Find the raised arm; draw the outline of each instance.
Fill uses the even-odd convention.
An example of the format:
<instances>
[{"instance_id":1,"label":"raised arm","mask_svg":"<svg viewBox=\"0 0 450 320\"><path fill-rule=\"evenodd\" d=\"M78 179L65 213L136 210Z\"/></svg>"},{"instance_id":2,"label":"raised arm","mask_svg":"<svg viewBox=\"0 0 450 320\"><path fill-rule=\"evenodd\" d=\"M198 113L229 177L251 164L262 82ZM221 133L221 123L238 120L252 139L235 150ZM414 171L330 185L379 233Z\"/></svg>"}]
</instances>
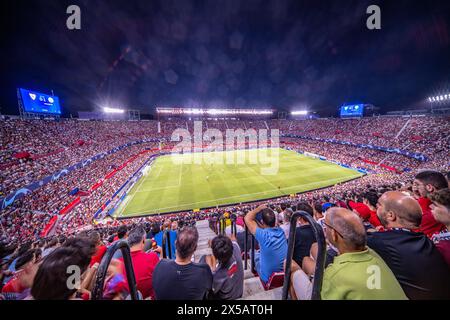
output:
<instances>
[{"instance_id":1,"label":"raised arm","mask_svg":"<svg viewBox=\"0 0 450 320\"><path fill-rule=\"evenodd\" d=\"M264 204L257 207L257 208L247 213L245 217L244 218L245 223L249 231L254 235L255 235L257 227L256 216L259 212L267 208L268 207Z\"/></svg>"}]
</instances>

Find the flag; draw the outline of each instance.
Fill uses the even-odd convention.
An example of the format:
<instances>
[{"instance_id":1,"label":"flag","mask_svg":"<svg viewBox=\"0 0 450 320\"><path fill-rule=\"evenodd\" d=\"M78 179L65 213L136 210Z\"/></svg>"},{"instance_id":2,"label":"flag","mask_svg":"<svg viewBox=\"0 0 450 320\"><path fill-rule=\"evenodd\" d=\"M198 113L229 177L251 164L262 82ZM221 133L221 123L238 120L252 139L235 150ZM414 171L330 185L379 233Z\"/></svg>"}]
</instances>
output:
<instances>
[{"instance_id":1,"label":"flag","mask_svg":"<svg viewBox=\"0 0 450 320\"><path fill-rule=\"evenodd\" d=\"M52 236L56 233L56 229L61 217L60 215L56 215L52 217L52 218L47 224L44 228L41 234L41 237L47 237Z\"/></svg>"}]
</instances>

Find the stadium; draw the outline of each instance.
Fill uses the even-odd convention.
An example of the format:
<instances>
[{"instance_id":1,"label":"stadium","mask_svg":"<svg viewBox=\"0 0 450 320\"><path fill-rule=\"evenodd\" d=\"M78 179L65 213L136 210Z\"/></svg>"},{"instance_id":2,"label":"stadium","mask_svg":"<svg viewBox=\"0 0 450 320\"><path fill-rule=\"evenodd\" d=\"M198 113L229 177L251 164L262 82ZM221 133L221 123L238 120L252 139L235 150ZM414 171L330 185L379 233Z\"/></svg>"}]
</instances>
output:
<instances>
[{"instance_id":1,"label":"stadium","mask_svg":"<svg viewBox=\"0 0 450 320\"><path fill-rule=\"evenodd\" d=\"M438 10L422 4L408 8L422 17L408 26L412 32L434 19L434 28L422 32L441 41L430 49L427 41L420 37L397 48L395 41L378 43L387 57L366 55L358 63L338 51L363 44L358 25L344 20L345 6L341 22L358 41L332 45L343 33L320 34L321 45L330 47L323 61L307 56L313 52L323 54L301 30L315 26L304 21L293 27L281 23L299 17L300 9L309 8L321 20L331 14L323 8L286 1L272 3L269 10L236 2L222 3L224 11L205 6L188 1L180 7L170 1L148 5L141 1L133 1L133 13L118 10L105 17L109 26L126 20L123 36L96 24L88 11L78 31L43 26L28 34L18 26L28 11L19 4L12 5L11 23L16 26L14 38L34 40L38 32L48 32L48 46L31 45L39 54L31 59L23 53L23 42L11 39L12 45L2 55L5 66L0 114L0 260L0 300L446 300L450 299L450 85L442 79L449 75L450 26L445 18L447 3L436 3ZM405 70L403 61L420 61L433 56L435 64ZM273 38L257 31L261 24L287 35ZM367 19L365 0L351 7L357 17ZM64 6L56 3L46 14L52 17L62 10L62 17L68 18ZM65 59L79 67L77 74L65 74ZM388 27L377 31L395 38L404 34ZM146 12L162 27L145 26ZM72 278L73 266L80 276L75 286L68 285ZM31 9L41 12L39 1L32 1ZM97 54L92 56L81 50L84 45ZM402 5L385 6L391 14ZM262 15L244 20L237 12L244 16L257 13ZM153 43L147 47L141 42L143 35ZM375 72L368 61L378 59ZM322 70L324 62L334 59L333 64ZM373 80L367 80L363 73L373 72ZM189 26L193 29L191 37L183 30ZM255 51L268 49L264 58ZM97 44L94 37L104 38L105 43ZM355 75L341 76L341 69ZM82 1L81 12L90 7ZM367 36L373 31L361 26ZM206 22L196 29L198 19ZM57 35L66 35L60 44ZM331 12L340 6L334 2ZM291 70L303 75L291 76Z\"/></svg>"}]
</instances>

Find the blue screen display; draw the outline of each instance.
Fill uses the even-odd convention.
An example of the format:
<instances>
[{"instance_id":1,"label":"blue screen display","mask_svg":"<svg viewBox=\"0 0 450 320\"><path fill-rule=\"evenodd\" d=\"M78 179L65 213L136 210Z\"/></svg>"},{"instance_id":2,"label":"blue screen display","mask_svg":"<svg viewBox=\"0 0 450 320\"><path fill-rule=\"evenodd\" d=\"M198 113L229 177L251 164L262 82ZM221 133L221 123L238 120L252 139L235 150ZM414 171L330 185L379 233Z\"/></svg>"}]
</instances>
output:
<instances>
[{"instance_id":1,"label":"blue screen display","mask_svg":"<svg viewBox=\"0 0 450 320\"><path fill-rule=\"evenodd\" d=\"M341 117L362 117L363 115L364 106L363 104L359 104L357 105L350 105L342 106L340 112Z\"/></svg>"},{"instance_id":2,"label":"blue screen display","mask_svg":"<svg viewBox=\"0 0 450 320\"><path fill-rule=\"evenodd\" d=\"M55 96L51 96L37 92L32 91L20 88L20 91L24 108L26 112L35 113L39 113L54 114L61 115L61 110L59 102L59 98Z\"/></svg>"}]
</instances>

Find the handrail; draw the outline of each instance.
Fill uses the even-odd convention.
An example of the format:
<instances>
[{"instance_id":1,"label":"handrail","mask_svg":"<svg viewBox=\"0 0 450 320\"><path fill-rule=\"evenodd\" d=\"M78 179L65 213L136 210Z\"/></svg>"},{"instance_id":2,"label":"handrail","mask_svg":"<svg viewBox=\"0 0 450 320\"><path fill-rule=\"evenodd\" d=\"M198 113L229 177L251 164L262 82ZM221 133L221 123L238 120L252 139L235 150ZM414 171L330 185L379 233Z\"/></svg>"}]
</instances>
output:
<instances>
[{"instance_id":1,"label":"handrail","mask_svg":"<svg viewBox=\"0 0 450 320\"><path fill-rule=\"evenodd\" d=\"M255 238L253 234L251 234L251 271L252 273L256 273L255 262ZM247 242L247 239L246 240Z\"/></svg>"},{"instance_id":2,"label":"handrail","mask_svg":"<svg viewBox=\"0 0 450 320\"><path fill-rule=\"evenodd\" d=\"M225 234L226 226L226 219L222 216L220 217L219 217L217 222L218 226L217 231L218 229L217 234L219 235L223 235Z\"/></svg>"},{"instance_id":3,"label":"handrail","mask_svg":"<svg viewBox=\"0 0 450 320\"><path fill-rule=\"evenodd\" d=\"M250 257L251 272L256 274L255 263L255 256L254 258L255 252L255 239L254 235L250 233L251 240ZM247 226L244 222L245 227L245 231L244 250L244 267L246 271L248 268L248 261L247 263L248 257L248 241L249 231Z\"/></svg>"},{"instance_id":4,"label":"handrail","mask_svg":"<svg viewBox=\"0 0 450 320\"><path fill-rule=\"evenodd\" d=\"M236 238L237 234L237 217L235 215L231 215L230 217L231 225L231 234L233 234Z\"/></svg>"},{"instance_id":5,"label":"handrail","mask_svg":"<svg viewBox=\"0 0 450 320\"><path fill-rule=\"evenodd\" d=\"M248 234L248 228L246 224L244 224L245 226L245 232L244 249L244 269L247 270L248 268Z\"/></svg>"},{"instance_id":6,"label":"handrail","mask_svg":"<svg viewBox=\"0 0 450 320\"><path fill-rule=\"evenodd\" d=\"M216 222L215 225L215 232L218 236L220 234L221 226L221 221L220 217L218 217Z\"/></svg>"},{"instance_id":7,"label":"handrail","mask_svg":"<svg viewBox=\"0 0 450 320\"><path fill-rule=\"evenodd\" d=\"M92 291L92 300L102 300L103 298L104 283L106 278L107 271L110 263L116 251L119 250L121 251L125 268L127 280L130 291L131 300L139 300L136 286L136 282L132 260L129 246L127 242L122 240L119 240L110 247L108 249L102 259L97 271L93 290Z\"/></svg>"},{"instance_id":8,"label":"handrail","mask_svg":"<svg viewBox=\"0 0 450 320\"><path fill-rule=\"evenodd\" d=\"M166 229L167 235L167 245L169 253L168 255L169 259L173 259L172 254L172 250L171 246L172 247L171 239L171 235L170 231L172 230L167 231Z\"/></svg>"},{"instance_id":9,"label":"handrail","mask_svg":"<svg viewBox=\"0 0 450 320\"><path fill-rule=\"evenodd\" d=\"M222 219L222 230L221 234L224 235L226 234L226 219L224 216Z\"/></svg>"},{"instance_id":10,"label":"handrail","mask_svg":"<svg viewBox=\"0 0 450 320\"><path fill-rule=\"evenodd\" d=\"M316 241L318 244L318 252L316 262L311 300L321 300L321 293L324 269L325 265L326 245L325 238L322 227L317 223L311 215L303 211L297 211L291 216L288 243L288 251L287 255L283 288L282 295L282 300L287 300L291 277L291 264L294 252L295 238L295 233L297 225L297 219L301 217L309 222L313 230Z\"/></svg>"},{"instance_id":11,"label":"handrail","mask_svg":"<svg viewBox=\"0 0 450 320\"><path fill-rule=\"evenodd\" d=\"M164 230L163 232L162 243L162 247L163 257L164 259L169 258L167 259L172 259L172 254L170 236L170 230ZM167 246L167 251L166 249Z\"/></svg>"},{"instance_id":12,"label":"handrail","mask_svg":"<svg viewBox=\"0 0 450 320\"><path fill-rule=\"evenodd\" d=\"M167 259L166 245L167 241L167 236L165 231L161 231L163 232L162 239L162 253L163 259Z\"/></svg>"}]
</instances>

